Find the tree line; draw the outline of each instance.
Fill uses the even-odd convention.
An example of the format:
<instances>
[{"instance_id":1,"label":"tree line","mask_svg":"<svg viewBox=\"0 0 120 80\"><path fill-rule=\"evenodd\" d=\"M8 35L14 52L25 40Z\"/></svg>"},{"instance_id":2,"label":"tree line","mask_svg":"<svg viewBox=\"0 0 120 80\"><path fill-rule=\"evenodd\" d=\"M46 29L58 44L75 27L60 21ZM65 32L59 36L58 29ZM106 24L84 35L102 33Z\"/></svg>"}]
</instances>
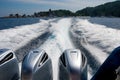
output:
<instances>
[{"instance_id":1,"label":"tree line","mask_svg":"<svg viewBox=\"0 0 120 80\"><path fill-rule=\"evenodd\" d=\"M98 16L99 17L103 16L110 17L120 17L120 0L118 0L116 1L107 3L94 7L87 7L81 10L79 10L75 12L73 12L69 10L61 10L63 9L57 10L53 10L49 9L49 11L47 11L35 12L34 14L30 15L22 14L24 15L16 14L11 14L7 17L12 18L19 18L34 17L64 17L79 16L89 16L94 17Z\"/></svg>"},{"instance_id":2,"label":"tree line","mask_svg":"<svg viewBox=\"0 0 120 80\"><path fill-rule=\"evenodd\" d=\"M90 16L97 17L95 16L102 17L100 16L113 17L120 17L120 0L118 0L118 1L106 3L105 4L94 7L88 7L83 9L76 12L77 15L82 16Z\"/></svg>"},{"instance_id":3,"label":"tree line","mask_svg":"<svg viewBox=\"0 0 120 80\"><path fill-rule=\"evenodd\" d=\"M74 16L74 13L68 10L64 10L60 9L61 10L53 10L49 9L49 11L46 11L36 12L32 15L27 15L25 14L21 15L17 13L18 14L11 14L7 17L10 18L20 18L33 17L65 17Z\"/></svg>"}]
</instances>

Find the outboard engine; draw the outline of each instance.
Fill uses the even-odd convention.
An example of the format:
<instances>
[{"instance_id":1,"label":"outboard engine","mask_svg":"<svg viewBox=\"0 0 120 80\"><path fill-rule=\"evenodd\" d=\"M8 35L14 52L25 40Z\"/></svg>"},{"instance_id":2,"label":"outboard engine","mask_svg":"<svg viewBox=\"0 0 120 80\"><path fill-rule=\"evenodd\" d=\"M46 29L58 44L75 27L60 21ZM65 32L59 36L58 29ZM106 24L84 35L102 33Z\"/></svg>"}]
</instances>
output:
<instances>
[{"instance_id":1,"label":"outboard engine","mask_svg":"<svg viewBox=\"0 0 120 80\"><path fill-rule=\"evenodd\" d=\"M65 50L63 54L61 56L59 60L59 80L87 80L87 60L85 56L79 51L81 50L75 49L67 49L69 50Z\"/></svg>"},{"instance_id":2,"label":"outboard engine","mask_svg":"<svg viewBox=\"0 0 120 80\"><path fill-rule=\"evenodd\" d=\"M35 50L31 51L28 55L25 56L22 63L21 78L23 80L53 80L52 73L52 64L51 60L47 54L44 50Z\"/></svg>"},{"instance_id":3,"label":"outboard engine","mask_svg":"<svg viewBox=\"0 0 120 80\"><path fill-rule=\"evenodd\" d=\"M0 49L0 80L19 80L19 68L17 59L15 55L11 50L7 49Z\"/></svg>"}]
</instances>

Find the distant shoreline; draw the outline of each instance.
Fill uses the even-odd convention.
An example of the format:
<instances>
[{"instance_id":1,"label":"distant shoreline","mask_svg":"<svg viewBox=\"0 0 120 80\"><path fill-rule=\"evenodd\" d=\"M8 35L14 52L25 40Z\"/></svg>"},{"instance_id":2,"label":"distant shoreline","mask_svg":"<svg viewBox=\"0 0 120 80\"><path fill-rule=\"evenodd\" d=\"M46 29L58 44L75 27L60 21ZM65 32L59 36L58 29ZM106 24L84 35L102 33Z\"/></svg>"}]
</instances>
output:
<instances>
[{"instance_id":1,"label":"distant shoreline","mask_svg":"<svg viewBox=\"0 0 120 80\"><path fill-rule=\"evenodd\" d=\"M22 14L22 15L18 13L14 14L9 14L8 16L0 17L3 18L46 18L50 17L48 18L61 17L82 17L80 16L84 17L88 16L89 17L110 17L114 18L112 17L118 17L119 19L120 15L120 1L113 1L115 2L110 2L100 5L93 7L87 7L81 10L75 11L77 12L73 12L69 10L62 9L56 10L52 10L50 9L47 11L34 12L32 15Z\"/></svg>"},{"instance_id":2,"label":"distant shoreline","mask_svg":"<svg viewBox=\"0 0 120 80\"><path fill-rule=\"evenodd\" d=\"M92 16L68 16L71 17L75 17L79 18L77 17L82 18L120 18L120 17L110 16L112 17L105 16L99 17L101 16L97 17L99 16L90 17ZM44 19L49 18L63 18L61 17L20 17L18 18L14 17L13 19L17 19L30 18L40 18ZM11 17L0 17L0 19L11 19L13 18Z\"/></svg>"}]
</instances>

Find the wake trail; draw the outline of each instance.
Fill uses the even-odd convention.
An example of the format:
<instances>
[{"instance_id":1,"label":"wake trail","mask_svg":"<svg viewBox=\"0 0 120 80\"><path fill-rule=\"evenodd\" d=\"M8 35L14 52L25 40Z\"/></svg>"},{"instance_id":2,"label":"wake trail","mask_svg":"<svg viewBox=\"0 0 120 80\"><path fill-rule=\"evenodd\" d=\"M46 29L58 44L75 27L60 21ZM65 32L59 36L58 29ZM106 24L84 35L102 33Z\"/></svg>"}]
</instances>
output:
<instances>
[{"instance_id":1,"label":"wake trail","mask_svg":"<svg viewBox=\"0 0 120 80\"><path fill-rule=\"evenodd\" d=\"M90 74L91 72L91 78L99 68L101 64L102 64L112 51L115 48L119 46L120 41L119 36L120 38L119 34L120 30L113 29L103 25L95 24L89 22L88 20L84 19L78 19L80 18L76 19L76 23L72 26L71 31L71 37L74 38L73 42L75 43L73 44L77 44L75 45L83 51L81 52L84 52L88 60L88 64L90 69L89 70Z\"/></svg>"},{"instance_id":2,"label":"wake trail","mask_svg":"<svg viewBox=\"0 0 120 80\"><path fill-rule=\"evenodd\" d=\"M59 80L58 77L58 73L59 69L58 68L59 62L59 58L61 54L62 54L65 49L71 49L75 48L70 39L69 34L69 29L71 26L71 18L63 18L65 19L61 19L57 22L53 23L52 22L51 29L53 33L52 34L48 39L42 46L41 44L40 50L41 48L44 49L46 51L52 60L53 72L53 80Z\"/></svg>"}]
</instances>

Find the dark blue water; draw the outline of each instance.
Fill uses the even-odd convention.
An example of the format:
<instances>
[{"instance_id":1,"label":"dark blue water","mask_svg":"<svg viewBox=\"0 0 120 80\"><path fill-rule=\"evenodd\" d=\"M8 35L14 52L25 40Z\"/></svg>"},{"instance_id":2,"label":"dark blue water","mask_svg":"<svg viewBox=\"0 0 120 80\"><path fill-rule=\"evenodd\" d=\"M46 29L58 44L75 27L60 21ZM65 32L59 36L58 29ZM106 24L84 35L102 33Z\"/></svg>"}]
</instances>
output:
<instances>
[{"instance_id":1,"label":"dark blue water","mask_svg":"<svg viewBox=\"0 0 120 80\"><path fill-rule=\"evenodd\" d=\"M0 18L0 30L5 29L13 28L17 26L18 26L18 27L22 25L26 25L30 24L37 23L39 22L41 18L3 18L5 19ZM94 17L95 18L89 17L91 18L84 18L87 19L92 23L94 23L104 25L111 28L120 29L120 18L108 18L102 17L104 18Z\"/></svg>"},{"instance_id":2,"label":"dark blue water","mask_svg":"<svg viewBox=\"0 0 120 80\"><path fill-rule=\"evenodd\" d=\"M96 17L94 18L88 18L89 21L93 23L104 25L111 28L120 29L120 18L104 18L106 17L100 18Z\"/></svg>"},{"instance_id":3,"label":"dark blue water","mask_svg":"<svg viewBox=\"0 0 120 80\"><path fill-rule=\"evenodd\" d=\"M0 30L5 29L13 28L17 26L25 25L29 24L38 23L40 20L40 18L0 18Z\"/></svg>"}]
</instances>

